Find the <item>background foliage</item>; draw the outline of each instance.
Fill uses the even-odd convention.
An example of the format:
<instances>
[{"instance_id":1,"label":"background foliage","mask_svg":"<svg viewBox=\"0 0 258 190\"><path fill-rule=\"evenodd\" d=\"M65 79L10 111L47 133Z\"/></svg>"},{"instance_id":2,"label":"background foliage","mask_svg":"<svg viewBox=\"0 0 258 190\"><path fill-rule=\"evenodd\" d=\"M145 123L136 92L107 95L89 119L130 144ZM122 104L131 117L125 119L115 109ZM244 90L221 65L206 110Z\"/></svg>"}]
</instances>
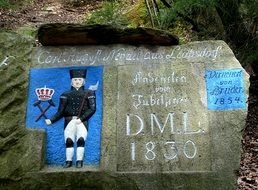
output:
<instances>
[{"instance_id":1,"label":"background foliage","mask_svg":"<svg viewBox=\"0 0 258 190\"><path fill-rule=\"evenodd\" d=\"M0 0L0 8L9 9L18 9L25 6L29 6L29 4L30 4L35 0Z\"/></svg>"},{"instance_id":2,"label":"background foliage","mask_svg":"<svg viewBox=\"0 0 258 190\"><path fill-rule=\"evenodd\" d=\"M149 27L170 31L180 37L180 43L184 43L196 40L225 40L231 47L243 66L250 64L252 65L256 73L258 73L258 47L258 0L171 0L137 0L130 4L128 1L118 0L108 1L104 1L100 9L85 17L85 23L92 23L113 24L124 27L136 27L140 26Z\"/></svg>"}]
</instances>

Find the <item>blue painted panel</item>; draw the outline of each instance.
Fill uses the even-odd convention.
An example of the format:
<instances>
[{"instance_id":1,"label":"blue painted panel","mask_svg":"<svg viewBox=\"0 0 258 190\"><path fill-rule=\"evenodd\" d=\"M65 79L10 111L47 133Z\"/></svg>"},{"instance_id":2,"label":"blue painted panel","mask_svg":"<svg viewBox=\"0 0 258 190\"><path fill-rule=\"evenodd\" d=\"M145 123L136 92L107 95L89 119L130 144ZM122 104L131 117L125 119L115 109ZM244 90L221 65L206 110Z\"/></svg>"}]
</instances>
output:
<instances>
[{"instance_id":1,"label":"blue painted panel","mask_svg":"<svg viewBox=\"0 0 258 190\"><path fill-rule=\"evenodd\" d=\"M246 98L244 85L243 78L243 70L241 69L229 69L227 70L207 70L205 76L207 92L208 105L208 109L211 110L227 110L242 109L246 108Z\"/></svg>"},{"instance_id":2,"label":"blue painted panel","mask_svg":"<svg viewBox=\"0 0 258 190\"><path fill-rule=\"evenodd\" d=\"M102 118L102 112L103 76L103 66L98 66L96 67L75 67L59 68L37 69L31 69L30 74L30 82L29 87L27 108L26 117L26 126L29 128L41 128L45 129L47 134L46 157L48 165L62 165L65 161L65 153L64 130L64 120L62 119L55 123L49 126L45 125L45 119L43 116L39 121L35 121L40 114L41 113L39 108L33 105L37 100L37 96L35 92L35 88L40 88L46 86L47 88L51 88L55 90L55 92L52 99L56 106L49 109L46 113L47 118L51 118L56 112L58 107L60 95L64 92L70 90L71 86L71 82L69 72L70 69L87 69L87 72L85 88L89 88L89 86L96 84L99 80L99 85L96 94L96 105L97 109L93 116L89 119L89 127L88 134L85 147L85 155L84 160L85 164L92 165L98 165L100 161L100 148L101 140ZM44 101L40 105L44 110L48 105L48 101Z\"/></svg>"}]
</instances>

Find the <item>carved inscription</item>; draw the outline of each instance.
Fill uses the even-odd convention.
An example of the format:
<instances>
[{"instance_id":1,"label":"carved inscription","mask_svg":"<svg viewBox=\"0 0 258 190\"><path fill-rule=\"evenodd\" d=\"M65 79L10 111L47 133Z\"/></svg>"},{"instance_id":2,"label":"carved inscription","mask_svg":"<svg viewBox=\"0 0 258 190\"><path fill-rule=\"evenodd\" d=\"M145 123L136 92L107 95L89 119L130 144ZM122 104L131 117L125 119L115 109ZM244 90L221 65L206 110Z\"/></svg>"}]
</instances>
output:
<instances>
[{"instance_id":1,"label":"carved inscription","mask_svg":"<svg viewBox=\"0 0 258 190\"><path fill-rule=\"evenodd\" d=\"M100 48L93 51L85 49L81 50L76 48L63 49L62 51L49 51L47 48L46 50L43 48L37 53L35 61L39 64L48 65L63 65L67 64L74 65L96 65L100 63L105 65L114 62L120 62L124 63L128 62L139 61L145 63L149 61L170 60L183 59L191 60L201 58L206 58L214 60L220 55L222 47L218 45L217 47L201 48L197 50L192 48L186 47L178 47L174 48L169 51L164 51L154 52L146 49L138 48L107 48Z\"/></svg>"},{"instance_id":2,"label":"carved inscription","mask_svg":"<svg viewBox=\"0 0 258 190\"><path fill-rule=\"evenodd\" d=\"M175 95L176 96L171 96L173 88L169 86L174 83L178 83L182 84L186 83L186 77L184 76L179 76L174 73L176 72L173 72L168 75L158 76L151 73L150 72L145 74L141 72L137 72L134 76L132 82L133 86L142 85L146 86L149 85L155 84L159 84L159 85L155 87L154 91L150 94L146 95L138 93L134 94L132 94L133 101L133 105L137 110L139 107L146 106L155 106L168 107L172 105L173 104L177 104L186 103L187 101L187 97Z\"/></svg>"},{"instance_id":3,"label":"carved inscription","mask_svg":"<svg viewBox=\"0 0 258 190\"><path fill-rule=\"evenodd\" d=\"M191 140L187 140L186 142L169 141L161 142L156 142L150 141L145 144L145 152L146 150L145 158L148 160L154 160L157 154L155 151L156 143L160 144L161 148L165 150L165 152L163 155L163 159L168 160L172 160L177 158L179 154L184 154L185 158L192 159L196 157L197 151L197 147L195 143ZM188 124L188 115L185 111L182 115L183 123L182 129L177 131L174 122L174 113L169 113L164 123L160 123L160 122L156 114L150 114L151 126L151 135L159 134L163 134L167 125L169 129L166 131L172 135L178 134L181 135L205 133L204 129L192 130ZM130 136L134 136L139 135L145 128L143 119L136 115L127 115L126 128L126 135ZM136 117L139 122L139 128L134 132L132 132L131 127L131 117ZM131 142L131 160L134 161L136 160L137 149L136 146L136 142Z\"/></svg>"},{"instance_id":4,"label":"carved inscription","mask_svg":"<svg viewBox=\"0 0 258 190\"><path fill-rule=\"evenodd\" d=\"M15 57L13 56L6 56L0 63L0 68L4 66L8 66L11 62L11 61L15 59Z\"/></svg>"},{"instance_id":5,"label":"carved inscription","mask_svg":"<svg viewBox=\"0 0 258 190\"><path fill-rule=\"evenodd\" d=\"M206 124L205 112L199 112L201 107L197 81L199 79L190 79L192 78L186 69L159 68L153 71L150 67L136 69L129 67L123 67L119 73L119 94L118 98L119 110L117 118L121 126L118 126L118 162L122 162L118 166L118 170L137 170L149 171L156 170L158 166L160 170L169 171L197 170L198 163L203 162L203 158L209 159L209 155L205 156L202 155L209 146L209 140L202 141L207 138L209 131ZM209 170L210 164L208 160L206 165L199 170ZM195 162L197 166L191 167ZM190 89L195 88L195 92Z\"/></svg>"}]
</instances>

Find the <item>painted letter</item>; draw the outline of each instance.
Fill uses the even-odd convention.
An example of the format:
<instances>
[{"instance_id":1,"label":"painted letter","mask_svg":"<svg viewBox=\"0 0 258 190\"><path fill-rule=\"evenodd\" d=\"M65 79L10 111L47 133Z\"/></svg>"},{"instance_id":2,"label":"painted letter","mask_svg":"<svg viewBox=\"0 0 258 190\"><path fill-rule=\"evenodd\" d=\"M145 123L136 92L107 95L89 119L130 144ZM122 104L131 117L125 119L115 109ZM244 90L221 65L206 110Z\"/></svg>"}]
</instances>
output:
<instances>
[{"instance_id":1,"label":"painted letter","mask_svg":"<svg viewBox=\"0 0 258 190\"><path fill-rule=\"evenodd\" d=\"M191 131L188 127L188 113L184 112L183 113L183 130L184 134L196 134L201 133L202 130L200 129L196 131Z\"/></svg>"},{"instance_id":2,"label":"painted letter","mask_svg":"<svg viewBox=\"0 0 258 190\"><path fill-rule=\"evenodd\" d=\"M164 125L160 124L160 123L156 115L154 114L156 113L152 113L151 116L151 124L152 136L154 133L154 120L155 122L158 126L159 129L161 133L163 133L166 125L168 122L169 119L170 121L170 126L171 130L170 128L171 134L175 131L174 130L173 119L174 113L169 113L167 117Z\"/></svg>"},{"instance_id":3,"label":"painted letter","mask_svg":"<svg viewBox=\"0 0 258 190\"><path fill-rule=\"evenodd\" d=\"M144 123L141 117L137 115L131 114L127 114L126 127L126 135L129 135L127 136L132 135L133 137L133 135L135 136L139 134L144 128ZM131 117L135 117L139 122L139 128L137 132L133 133L131 133Z\"/></svg>"}]
</instances>

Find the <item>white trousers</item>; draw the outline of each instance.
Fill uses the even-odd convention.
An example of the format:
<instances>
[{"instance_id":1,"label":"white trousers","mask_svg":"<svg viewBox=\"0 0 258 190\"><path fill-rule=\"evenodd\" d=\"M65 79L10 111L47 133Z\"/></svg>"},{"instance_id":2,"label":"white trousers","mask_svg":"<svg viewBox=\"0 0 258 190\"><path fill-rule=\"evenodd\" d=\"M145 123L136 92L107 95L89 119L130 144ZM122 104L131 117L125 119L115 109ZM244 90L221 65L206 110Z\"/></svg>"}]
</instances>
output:
<instances>
[{"instance_id":1,"label":"white trousers","mask_svg":"<svg viewBox=\"0 0 258 190\"><path fill-rule=\"evenodd\" d=\"M66 143L67 138L71 138L74 143L77 142L78 139L82 137L84 140L85 142L87 135L87 130L85 126L82 121L79 125L76 121L76 117L74 117L68 124L65 129L64 131L64 135L65 143ZM74 153L74 148L72 147L68 147L70 148L66 148L66 161L72 161ZM84 156L84 147L77 147L76 154L76 159L79 160L83 160Z\"/></svg>"}]
</instances>

